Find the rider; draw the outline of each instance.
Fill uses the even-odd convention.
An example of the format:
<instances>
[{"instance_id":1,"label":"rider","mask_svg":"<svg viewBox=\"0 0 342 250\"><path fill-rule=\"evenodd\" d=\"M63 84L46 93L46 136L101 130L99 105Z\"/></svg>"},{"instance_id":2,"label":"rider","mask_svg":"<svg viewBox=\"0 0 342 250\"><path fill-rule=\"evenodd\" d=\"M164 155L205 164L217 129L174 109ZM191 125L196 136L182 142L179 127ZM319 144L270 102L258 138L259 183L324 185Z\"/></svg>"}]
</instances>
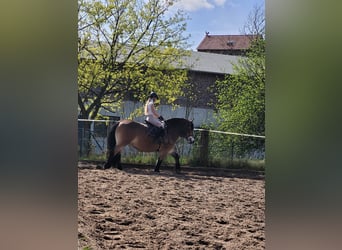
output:
<instances>
[{"instance_id":1,"label":"rider","mask_svg":"<svg viewBox=\"0 0 342 250\"><path fill-rule=\"evenodd\" d=\"M145 105L145 109L146 121L159 128L161 128L160 136L161 135L163 135L164 131L165 124L164 123L164 118L160 115L158 113L155 108L154 104L157 99L159 99L158 95L154 92L151 92L147 101Z\"/></svg>"}]
</instances>

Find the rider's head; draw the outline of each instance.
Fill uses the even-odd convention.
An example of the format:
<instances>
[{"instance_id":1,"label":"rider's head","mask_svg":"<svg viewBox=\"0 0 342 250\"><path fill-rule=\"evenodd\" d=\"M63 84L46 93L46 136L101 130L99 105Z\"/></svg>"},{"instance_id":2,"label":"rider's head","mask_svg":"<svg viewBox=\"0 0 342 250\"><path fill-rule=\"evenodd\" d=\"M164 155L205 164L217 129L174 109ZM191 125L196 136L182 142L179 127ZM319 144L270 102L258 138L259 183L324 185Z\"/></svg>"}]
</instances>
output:
<instances>
[{"instance_id":1,"label":"rider's head","mask_svg":"<svg viewBox=\"0 0 342 250\"><path fill-rule=\"evenodd\" d=\"M152 91L149 96L149 98L154 99L159 99L158 95L154 92Z\"/></svg>"}]
</instances>

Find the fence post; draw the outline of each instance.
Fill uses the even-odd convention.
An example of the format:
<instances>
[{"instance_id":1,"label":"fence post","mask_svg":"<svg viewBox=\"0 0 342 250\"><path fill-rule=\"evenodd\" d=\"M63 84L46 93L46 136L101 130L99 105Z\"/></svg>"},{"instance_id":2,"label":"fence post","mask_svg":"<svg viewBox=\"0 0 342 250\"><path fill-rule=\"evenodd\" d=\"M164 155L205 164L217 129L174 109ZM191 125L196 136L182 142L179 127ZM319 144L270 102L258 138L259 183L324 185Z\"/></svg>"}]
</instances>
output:
<instances>
[{"instance_id":1,"label":"fence post","mask_svg":"<svg viewBox=\"0 0 342 250\"><path fill-rule=\"evenodd\" d=\"M232 140L231 143L231 162L233 162L234 156L234 140Z\"/></svg>"},{"instance_id":2,"label":"fence post","mask_svg":"<svg viewBox=\"0 0 342 250\"><path fill-rule=\"evenodd\" d=\"M209 152L209 131L207 130L202 130L200 134L200 150L199 161L200 165L207 166L208 166L208 162L209 162L208 158Z\"/></svg>"}]
</instances>

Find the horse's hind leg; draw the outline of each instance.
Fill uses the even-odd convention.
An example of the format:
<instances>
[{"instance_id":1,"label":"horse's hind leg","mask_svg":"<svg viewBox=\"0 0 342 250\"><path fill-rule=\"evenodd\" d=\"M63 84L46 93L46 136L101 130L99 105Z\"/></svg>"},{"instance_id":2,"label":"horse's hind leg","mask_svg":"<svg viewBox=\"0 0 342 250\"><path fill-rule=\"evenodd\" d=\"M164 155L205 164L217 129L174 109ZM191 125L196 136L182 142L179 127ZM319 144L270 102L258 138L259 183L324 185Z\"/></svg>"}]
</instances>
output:
<instances>
[{"instance_id":1,"label":"horse's hind leg","mask_svg":"<svg viewBox=\"0 0 342 250\"><path fill-rule=\"evenodd\" d=\"M113 157L111 164L111 166L115 167L115 165L118 169L122 170L121 159L121 153L122 145L121 147L120 145L116 147L113 153L114 156Z\"/></svg>"},{"instance_id":2,"label":"horse's hind leg","mask_svg":"<svg viewBox=\"0 0 342 250\"><path fill-rule=\"evenodd\" d=\"M107 161L104 165L103 168L106 169L110 168L112 165L114 158L114 152L115 151L111 150L107 152Z\"/></svg>"},{"instance_id":3,"label":"horse's hind leg","mask_svg":"<svg viewBox=\"0 0 342 250\"><path fill-rule=\"evenodd\" d=\"M106 169L117 166L118 169L122 170L121 159L121 152L116 150L111 150L107 152L108 158L106 163L105 163L103 168Z\"/></svg>"},{"instance_id":4,"label":"horse's hind leg","mask_svg":"<svg viewBox=\"0 0 342 250\"><path fill-rule=\"evenodd\" d=\"M122 170L121 159L121 152L120 152L118 153L114 156L114 158L112 163L112 167L113 166L115 167L116 165L118 169L121 170Z\"/></svg>"}]
</instances>

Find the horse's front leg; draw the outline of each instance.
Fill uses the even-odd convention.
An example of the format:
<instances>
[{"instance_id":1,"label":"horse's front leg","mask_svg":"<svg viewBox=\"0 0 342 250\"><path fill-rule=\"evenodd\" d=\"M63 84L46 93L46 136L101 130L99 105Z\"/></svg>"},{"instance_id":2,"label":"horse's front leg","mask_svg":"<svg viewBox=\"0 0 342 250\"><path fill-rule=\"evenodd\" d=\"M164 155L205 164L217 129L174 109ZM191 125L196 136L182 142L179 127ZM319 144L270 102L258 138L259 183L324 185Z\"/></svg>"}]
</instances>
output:
<instances>
[{"instance_id":1,"label":"horse's front leg","mask_svg":"<svg viewBox=\"0 0 342 250\"><path fill-rule=\"evenodd\" d=\"M175 151L171 154L175 160L175 171L176 173L180 173L180 165L179 158L180 158L178 153Z\"/></svg>"}]
</instances>

